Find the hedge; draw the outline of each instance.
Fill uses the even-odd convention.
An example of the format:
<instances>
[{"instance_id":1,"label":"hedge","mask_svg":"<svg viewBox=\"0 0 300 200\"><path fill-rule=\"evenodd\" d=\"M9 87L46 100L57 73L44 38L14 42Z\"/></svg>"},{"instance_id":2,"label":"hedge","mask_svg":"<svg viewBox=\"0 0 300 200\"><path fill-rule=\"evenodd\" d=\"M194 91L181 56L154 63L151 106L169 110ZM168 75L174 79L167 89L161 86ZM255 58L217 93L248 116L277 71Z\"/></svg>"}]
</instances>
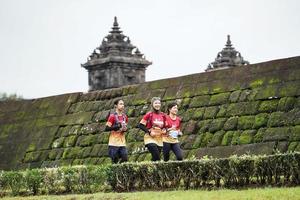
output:
<instances>
[{"instance_id":1,"label":"hedge","mask_svg":"<svg viewBox=\"0 0 300 200\"><path fill-rule=\"evenodd\" d=\"M300 184L300 153L291 153L287 154L279 154L264 156L250 156L248 155L239 157L233 156L229 158L219 159L207 159L179 162L180 161L149 163L126 163L118 165L112 165L108 171L107 177L107 181L114 191L122 192L136 190L157 190L176 189L185 188L183 189L216 188L223 187L227 188L250 187L257 187L269 185L280 186L291 186Z\"/></svg>"},{"instance_id":2,"label":"hedge","mask_svg":"<svg viewBox=\"0 0 300 200\"><path fill-rule=\"evenodd\" d=\"M215 188L231 188L250 187L273 186L293 186L300 185L300 153L289 153L264 156L251 156L247 155L239 157L235 156L222 159L214 159L204 158L200 160L161 162L127 163L113 165L89 166L73 166L56 168L28 169L24 171L0 171L0 197L8 194L15 195L58 194L73 193L89 193L110 190L121 192L141 190L157 190Z\"/></svg>"}]
</instances>

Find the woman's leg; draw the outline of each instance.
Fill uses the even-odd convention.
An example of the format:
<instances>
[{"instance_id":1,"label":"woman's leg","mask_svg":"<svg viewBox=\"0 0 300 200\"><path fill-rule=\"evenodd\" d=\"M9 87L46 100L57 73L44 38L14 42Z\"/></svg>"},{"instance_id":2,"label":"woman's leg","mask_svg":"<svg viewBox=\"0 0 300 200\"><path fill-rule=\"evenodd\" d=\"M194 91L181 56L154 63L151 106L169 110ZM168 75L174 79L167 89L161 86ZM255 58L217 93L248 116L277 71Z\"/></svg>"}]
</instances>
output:
<instances>
[{"instance_id":1,"label":"woman's leg","mask_svg":"<svg viewBox=\"0 0 300 200\"><path fill-rule=\"evenodd\" d=\"M159 145L157 145L154 143L150 143L146 145L146 146L151 154L152 156L152 161L159 161L160 159L160 150L158 146Z\"/></svg>"},{"instance_id":2,"label":"woman's leg","mask_svg":"<svg viewBox=\"0 0 300 200\"><path fill-rule=\"evenodd\" d=\"M127 150L125 146L121 146L120 148L119 146L119 151L120 159L121 157L120 163L127 162L128 160L128 154Z\"/></svg>"},{"instance_id":3,"label":"woman's leg","mask_svg":"<svg viewBox=\"0 0 300 200\"><path fill-rule=\"evenodd\" d=\"M173 151L175 155L177 160L183 160L183 154L181 149L179 143L176 143L171 145L172 151Z\"/></svg>"},{"instance_id":4,"label":"woman's leg","mask_svg":"<svg viewBox=\"0 0 300 200\"><path fill-rule=\"evenodd\" d=\"M171 144L169 143L163 142L163 153L164 161L168 161L170 156Z\"/></svg>"},{"instance_id":5,"label":"woman's leg","mask_svg":"<svg viewBox=\"0 0 300 200\"><path fill-rule=\"evenodd\" d=\"M118 163L119 158L118 157L118 148L120 147L113 146L109 146L108 149L109 156L111 159L113 164L114 162L115 164Z\"/></svg>"}]
</instances>

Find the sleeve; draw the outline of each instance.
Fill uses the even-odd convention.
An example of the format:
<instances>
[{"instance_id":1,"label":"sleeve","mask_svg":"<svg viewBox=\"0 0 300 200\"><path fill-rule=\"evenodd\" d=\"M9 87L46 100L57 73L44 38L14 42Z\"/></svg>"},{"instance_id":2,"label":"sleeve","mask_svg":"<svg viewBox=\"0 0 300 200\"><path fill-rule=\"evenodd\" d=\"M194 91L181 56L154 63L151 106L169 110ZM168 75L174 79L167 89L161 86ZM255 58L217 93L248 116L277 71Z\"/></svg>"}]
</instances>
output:
<instances>
[{"instance_id":1,"label":"sleeve","mask_svg":"<svg viewBox=\"0 0 300 200\"><path fill-rule=\"evenodd\" d=\"M114 124L115 120L115 118L113 114L111 114L108 119L106 125L110 127Z\"/></svg>"},{"instance_id":2,"label":"sleeve","mask_svg":"<svg viewBox=\"0 0 300 200\"><path fill-rule=\"evenodd\" d=\"M146 126L150 116L150 112L148 112L148 113L144 115L140 122L142 124Z\"/></svg>"}]
</instances>

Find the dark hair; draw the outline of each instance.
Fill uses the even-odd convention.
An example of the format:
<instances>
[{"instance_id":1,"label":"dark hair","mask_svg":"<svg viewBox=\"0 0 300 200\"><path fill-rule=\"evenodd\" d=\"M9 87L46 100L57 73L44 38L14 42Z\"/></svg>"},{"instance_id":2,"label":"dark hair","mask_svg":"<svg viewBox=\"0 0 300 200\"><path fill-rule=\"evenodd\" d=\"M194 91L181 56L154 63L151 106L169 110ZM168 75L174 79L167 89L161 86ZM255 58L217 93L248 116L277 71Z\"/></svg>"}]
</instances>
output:
<instances>
[{"instance_id":1,"label":"dark hair","mask_svg":"<svg viewBox=\"0 0 300 200\"><path fill-rule=\"evenodd\" d=\"M121 99L117 99L114 101L114 105L117 106L120 101L124 101Z\"/></svg>"},{"instance_id":2,"label":"dark hair","mask_svg":"<svg viewBox=\"0 0 300 200\"><path fill-rule=\"evenodd\" d=\"M167 113L169 116L170 112L171 111L169 111L172 107L177 106L179 105L175 102L171 102L173 103L169 103L167 107Z\"/></svg>"}]
</instances>

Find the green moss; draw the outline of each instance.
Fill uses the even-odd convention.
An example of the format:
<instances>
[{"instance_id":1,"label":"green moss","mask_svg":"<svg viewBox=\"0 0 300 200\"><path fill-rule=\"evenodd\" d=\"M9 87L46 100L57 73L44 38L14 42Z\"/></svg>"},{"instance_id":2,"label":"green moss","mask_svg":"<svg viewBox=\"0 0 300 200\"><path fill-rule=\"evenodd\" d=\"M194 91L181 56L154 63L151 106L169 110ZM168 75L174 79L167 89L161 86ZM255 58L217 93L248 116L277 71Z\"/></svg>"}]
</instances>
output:
<instances>
[{"instance_id":1,"label":"green moss","mask_svg":"<svg viewBox=\"0 0 300 200\"><path fill-rule=\"evenodd\" d=\"M192 119L199 120L201 120L203 117L205 110L205 108L198 108L196 109L195 109L193 114Z\"/></svg>"},{"instance_id":2,"label":"green moss","mask_svg":"<svg viewBox=\"0 0 300 200\"><path fill-rule=\"evenodd\" d=\"M66 147L70 147L75 146L77 138L77 136L75 135L71 136L65 138L63 146Z\"/></svg>"},{"instance_id":3,"label":"green moss","mask_svg":"<svg viewBox=\"0 0 300 200\"><path fill-rule=\"evenodd\" d=\"M300 125L296 126L290 128L291 134L290 141L300 141Z\"/></svg>"},{"instance_id":4,"label":"green moss","mask_svg":"<svg viewBox=\"0 0 300 200\"><path fill-rule=\"evenodd\" d=\"M245 130L247 131L243 131L239 138L239 144L248 144L252 143L254 135L256 134L256 130Z\"/></svg>"},{"instance_id":5,"label":"green moss","mask_svg":"<svg viewBox=\"0 0 300 200\"><path fill-rule=\"evenodd\" d=\"M239 100L239 101L243 102L241 101L247 101L248 97L249 95L250 97L251 91L246 89L247 90L243 90L240 95Z\"/></svg>"},{"instance_id":6,"label":"green moss","mask_svg":"<svg viewBox=\"0 0 300 200\"><path fill-rule=\"evenodd\" d=\"M66 148L63 153L62 158L65 159L77 158L81 158L82 156L82 148L80 147L74 147L70 148Z\"/></svg>"},{"instance_id":7,"label":"green moss","mask_svg":"<svg viewBox=\"0 0 300 200\"><path fill-rule=\"evenodd\" d=\"M236 145L240 143L239 141L239 137L241 133L241 131L233 131L231 142L231 145Z\"/></svg>"},{"instance_id":8,"label":"green moss","mask_svg":"<svg viewBox=\"0 0 300 200\"><path fill-rule=\"evenodd\" d=\"M224 124L227 119L225 118L220 118L216 119L212 120L212 121L209 128L209 132L213 132L212 133L222 129Z\"/></svg>"},{"instance_id":9,"label":"green moss","mask_svg":"<svg viewBox=\"0 0 300 200\"><path fill-rule=\"evenodd\" d=\"M221 145L223 146L227 146L227 145L231 144L231 142L233 135L234 131L227 131L224 135L222 139Z\"/></svg>"},{"instance_id":10,"label":"green moss","mask_svg":"<svg viewBox=\"0 0 300 200\"><path fill-rule=\"evenodd\" d=\"M49 152L48 157L50 160L54 160L60 158L61 154L63 153L63 149L53 149Z\"/></svg>"},{"instance_id":11,"label":"green moss","mask_svg":"<svg viewBox=\"0 0 300 200\"><path fill-rule=\"evenodd\" d=\"M61 148L63 146L64 140L66 138L62 137L61 138L57 138L52 144L52 148Z\"/></svg>"},{"instance_id":12,"label":"green moss","mask_svg":"<svg viewBox=\"0 0 300 200\"><path fill-rule=\"evenodd\" d=\"M259 89L255 97L255 99L259 100L260 99L268 99L278 96L278 91L279 85L266 85L268 86Z\"/></svg>"},{"instance_id":13,"label":"green moss","mask_svg":"<svg viewBox=\"0 0 300 200\"><path fill-rule=\"evenodd\" d=\"M86 147L82 148L82 158L85 158L90 157L90 152L91 154L92 147Z\"/></svg>"},{"instance_id":14,"label":"green moss","mask_svg":"<svg viewBox=\"0 0 300 200\"><path fill-rule=\"evenodd\" d=\"M242 90L238 90L233 92L230 94L229 100L231 103L236 102L238 101L241 91Z\"/></svg>"},{"instance_id":15,"label":"green moss","mask_svg":"<svg viewBox=\"0 0 300 200\"><path fill-rule=\"evenodd\" d=\"M228 104L222 104L224 105L220 105L219 108L219 112L217 113L217 117L225 117L227 113Z\"/></svg>"},{"instance_id":16,"label":"green moss","mask_svg":"<svg viewBox=\"0 0 300 200\"><path fill-rule=\"evenodd\" d=\"M285 98L281 98L279 101L278 106L278 110L283 111L287 111L292 109L293 108L296 101L296 98L292 97L283 97Z\"/></svg>"},{"instance_id":17,"label":"green moss","mask_svg":"<svg viewBox=\"0 0 300 200\"><path fill-rule=\"evenodd\" d=\"M182 117L182 121L185 122L190 120L194 114L195 110L196 109L188 109L183 113Z\"/></svg>"},{"instance_id":18,"label":"green moss","mask_svg":"<svg viewBox=\"0 0 300 200\"><path fill-rule=\"evenodd\" d=\"M300 81L298 80L299 81L287 82L285 84L281 85L281 87L279 89L279 95L280 97L295 96L299 95L299 89Z\"/></svg>"},{"instance_id":19,"label":"green moss","mask_svg":"<svg viewBox=\"0 0 300 200\"><path fill-rule=\"evenodd\" d=\"M204 115L204 119L208 119L215 118L218 111L219 111L219 107L217 106L214 106L210 107L206 107Z\"/></svg>"},{"instance_id":20,"label":"green moss","mask_svg":"<svg viewBox=\"0 0 300 200\"><path fill-rule=\"evenodd\" d=\"M212 88L211 92L212 90L212 93L218 93L223 92L223 89L220 87L216 87Z\"/></svg>"},{"instance_id":21,"label":"green moss","mask_svg":"<svg viewBox=\"0 0 300 200\"><path fill-rule=\"evenodd\" d=\"M272 112L277 110L277 106L279 101L278 99L273 99L275 100L268 100L262 101L260 105L258 110L260 111L258 112Z\"/></svg>"},{"instance_id":22,"label":"green moss","mask_svg":"<svg viewBox=\"0 0 300 200\"><path fill-rule=\"evenodd\" d=\"M80 113L76 113L67 115L64 116L62 121L61 121L60 125L67 125L80 124L84 124L90 122L94 114L94 112L78 112Z\"/></svg>"},{"instance_id":23,"label":"green moss","mask_svg":"<svg viewBox=\"0 0 300 200\"><path fill-rule=\"evenodd\" d=\"M201 107L209 105L210 97L209 95L202 95L204 96L199 96L192 98L191 102L189 107Z\"/></svg>"},{"instance_id":24,"label":"green moss","mask_svg":"<svg viewBox=\"0 0 300 200\"><path fill-rule=\"evenodd\" d=\"M193 134L196 130L197 132L196 128L197 128L196 124L197 126L197 122L192 120L188 121L190 122L187 122L183 129L184 134Z\"/></svg>"},{"instance_id":25,"label":"green moss","mask_svg":"<svg viewBox=\"0 0 300 200\"><path fill-rule=\"evenodd\" d=\"M36 150L37 148L36 147L36 143L31 143L28 147L26 151L27 152L31 152Z\"/></svg>"},{"instance_id":26,"label":"green moss","mask_svg":"<svg viewBox=\"0 0 300 200\"><path fill-rule=\"evenodd\" d=\"M222 139L225 133L225 131L221 130L222 131L217 131L216 134L215 132L211 141L208 145L210 147L220 146L222 141Z\"/></svg>"},{"instance_id":27,"label":"green moss","mask_svg":"<svg viewBox=\"0 0 300 200\"><path fill-rule=\"evenodd\" d=\"M251 129L253 126L255 117L253 116L241 116L240 118L239 116L237 128L240 129L244 130L247 129Z\"/></svg>"},{"instance_id":28,"label":"green moss","mask_svg":"<svg viewBox=\"0 0 300 200\"><path fill-rule=\"evenodd\" d=\"M255 143L259 143L263 141L264 135L267 129L265 128L260 128L256 134L255 135L253 140Z\"/></svg>"},{"instance_id":29,"label":"green moss","mask_svg":"<svg viewBox=\"0 0 300 200\"><path fill-rule=\"evenodd\" d=\"M204 132L201 142L200 147L205 147L209 144L207 143L210 143L213 137L213 134L208 132L206 132L205 134Z\"/></svg>"},{"instance_id":30,"label":"green moss","mask_svg":"<svg viewBox=\"0 0 300 200\"><path fill-rule=\"evenodd\" d=\"M294 152L297 147L299 144L299 142L290 142L289 146L288 147L288 152Z\"/></svg>"},{"instance_id":31,"label":"green moss","mask_svg":"<svg viewBox=\"0 0 300 200\"><path fill-rule=\"evenodd\" d=\"M86 136L81 136L78 138L77 145L84 147L85 146L90 146L96 142L97 136L95 135L90 135Z\"/></svg>"},{"instance_id":32,"label":"green moss","mask_svg":"<svg viewBox=\"0 0 300 200\"><path fill-rule=\"evenodd\" d=\"M218 105L226 103L230 95L230 93L228 92L224 93L223 93L212 95L210 100L209 105Z\"/></svg>"},{"instance_id":33,"label":"green moss","mask_svg":"<svg viewBox=\"0 0 300 200\"><path fill-rule=\"evenodd\" d=\"M281 126L285 125L286 121L286 116L285 116L286 114L282 112L273 112L273 114L272 112L268 121L268 127L274 127Z\"/></svg>"},{"instance_id":34,"label":"green moss","mask_svg":"<svg viewBox=\"0 0 300 200\"><path fill-rule=\"evenodd\" d=\"M253 88L259 87L263 85L264 81L260 79L256 79L258 80L253 81L250 83L250 87Z\"/></svg>"},{"instance_id":35,"label":"green moss","mask_svg":"<svg viewBox=\"0 0 300 200\"><path fill-rule=\"evenodd\" d=\"M231 117L225 122L224 126L224 130L232 130L236 129L237 124L238 120L238 117Z\"/></svg>"},{"instance_id":36,"label":"green moss","mask_svg":"<svg viewBox=\"0 0 300 200\"><path fill-rule=\"evenodd\" d=\"M269 114L265 113L261 113L255 116L255 120L254 123L253 128L257 128L264 127L267 125L269 117Z\"/></svg>"},{"instance_id":37,"label":"green moss","mask_svg":"<svg viewBox=\"0 0 300 200\"><path fill-rule=\"evenodd\" d=\"M193 149L199 148L203 139L204 135L205 134L201 134L197 136L192 146Z\"/></svg>"},{"instance_id":38,"label":"green moss","mask_svg":"<svg viewBox=\"0 0 300 200\"><path fill-rule=\"evenodd\" d=\"M279 83L282 81L280 79L276 78L272 78L267 82L270 84Z\"/></svg>"},{"instance_id":39,"label":"green moss","mask_svg":"<svg viewBox=\"0 0 300 200\"><path fill-rule=\"evenodd\" d=\"M213 121L211 120L205 120L198 122L197 126L199 129L199 133L203 133L208 131L211 123Z\"/></svg>"},{"instance_id":40,"label":"green moss","mask_svg":"<svg viewBox=\"0 0 300 200\"><path fill-rule=\"evenodd\" d=\"M39 151L35 151L37 152L30 152L26 153L23 161L26 163L35 162L39 161L41 156L41 152Z\"/></svg>"},{"instance_id":41,"label":"green moss","mask_svg":"<svg viewBox=\"0 0 300 200\"><path fill-rule=\"evenodd\" d=\"M103 132L99 134L98 133L97 139L96 139L98 143L107 144L108 143L109 135L111 133L107 132Z\"/></svg>"}]
</instances>

